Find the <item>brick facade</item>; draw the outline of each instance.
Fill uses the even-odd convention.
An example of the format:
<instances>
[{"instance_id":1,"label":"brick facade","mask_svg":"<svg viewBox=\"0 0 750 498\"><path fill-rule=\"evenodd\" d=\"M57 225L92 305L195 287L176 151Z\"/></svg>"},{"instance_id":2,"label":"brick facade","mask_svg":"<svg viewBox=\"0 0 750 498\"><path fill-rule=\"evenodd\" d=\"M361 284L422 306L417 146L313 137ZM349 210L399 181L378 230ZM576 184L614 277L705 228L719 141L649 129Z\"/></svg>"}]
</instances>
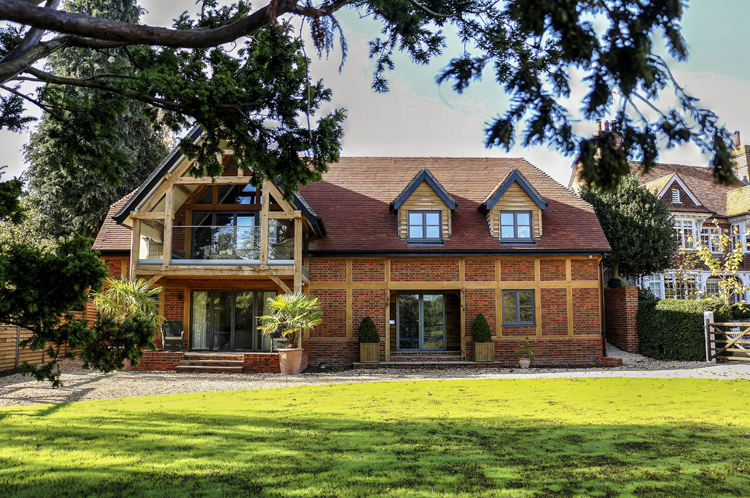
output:
<instances>
[{"instance_id":1,"label":"brick facade","mask_svg":"<svg viewBox=\"0 0 750 498\"><path fill-rule=\"evenodd\" d=\"M437 258L431 259L404 259L395 259L391 261L391 271L390 273L391 281L398 282L441 282L450 281L454 282L459 281L459 264L458 259L441 259Z\"/></svg>"},{"instance_id":2,"label":"brick facade","mask_svg":"<svg viewBox=\"0 0 750 498\"><path fill-rule=\"evenodd\" d=\"M503 259L501 262L501 281L535 281L534 259Z\"/></svg>"},{"instance_id":3,"label":"brick facade","mask_svg":"<svg viewBox=\"0 0 750 498\"><path fill-rule=\"evenodd\" d=\"M607 341L624 351L632 353L639 353L639 343L636 318L638 307L638 288L634 286L609 289L604 290L605 314L605 328Z\"/></svg>"}]
</instances>

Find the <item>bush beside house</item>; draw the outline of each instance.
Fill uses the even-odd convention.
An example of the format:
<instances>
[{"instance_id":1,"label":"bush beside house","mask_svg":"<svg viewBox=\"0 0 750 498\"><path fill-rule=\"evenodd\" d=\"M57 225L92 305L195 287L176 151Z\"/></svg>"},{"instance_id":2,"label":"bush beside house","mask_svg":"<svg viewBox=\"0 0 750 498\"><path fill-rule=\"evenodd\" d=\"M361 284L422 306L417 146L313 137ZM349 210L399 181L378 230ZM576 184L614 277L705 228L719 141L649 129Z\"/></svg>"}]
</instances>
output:
<instances>
[{"instance_id":1,"label":"bush beside house","mask_svg":"<svg viewBox=\"0 0 750 498\"><path fill-rule=\"evenodd\" d=\"M726 322L732 318L731 310L716 299L690 300L678 300L674 299L654 300L640 300L637 316L637 327L641 354L657 359L699 361L705 359L705 337L703 319L703 311L712 311L716 322Z\"/></svg>"}]
</instances>

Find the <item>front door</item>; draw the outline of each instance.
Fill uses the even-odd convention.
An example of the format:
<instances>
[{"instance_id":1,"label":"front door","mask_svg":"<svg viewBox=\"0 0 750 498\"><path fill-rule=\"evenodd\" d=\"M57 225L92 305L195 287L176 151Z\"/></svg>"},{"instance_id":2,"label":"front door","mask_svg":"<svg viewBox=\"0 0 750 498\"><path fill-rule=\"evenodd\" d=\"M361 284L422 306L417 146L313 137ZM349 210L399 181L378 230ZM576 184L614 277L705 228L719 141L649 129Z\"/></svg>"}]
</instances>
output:
<instances>
[{"instance_id":1,"label":"front door","mask_svg":"<svg viewBox=\"0 0 750 498\"><path fill-rule=\"evenodd\" d=\"M398 350L445 350L445 304L444 293L410 293L398 293L397 303L398 335Z\"/></svg>"},{"instance_id":2,"label":"front door","mask_svg":"<svg viewBox=\"0 0 750 498\"><path fill-rule=\"evenodd\" d=\"M258 329L257 316L267 314L266 305L267 298L275 296L275 291L194 290L192 294L191 307L191 350L226 351L270 351L271 343L269 338L262 335Z\"/></svg>"}]
</instances>

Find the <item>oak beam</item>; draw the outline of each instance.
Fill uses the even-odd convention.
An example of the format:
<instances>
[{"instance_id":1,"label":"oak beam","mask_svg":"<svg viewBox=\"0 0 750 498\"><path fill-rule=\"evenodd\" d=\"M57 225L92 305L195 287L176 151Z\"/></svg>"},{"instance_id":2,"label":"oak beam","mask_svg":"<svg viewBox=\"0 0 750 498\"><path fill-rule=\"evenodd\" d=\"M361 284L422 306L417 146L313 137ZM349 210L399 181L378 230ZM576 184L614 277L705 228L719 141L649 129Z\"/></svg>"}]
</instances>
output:
<instances>
[{"instance_id":1,"label":"oak beam","mask_svg":"<svg viewBox=\"0 0 750 498\"><path fill-rule=\"evenodd\" d=\"M166 212L145 212L135 211L130 213L131 219L150 220L165 220ZM174 213L172 213L170 217L174 218Z\"/></svg>"},{"instance_id":2,"label":"oak beam","mask_svg":"<svg viewBox=\"0 0 750 498\"><path fill-rule=\"evenodd\" d=\"M296 293L302 290L302 239L303 219L301 211L294 211L294 228L295 232L294 245L294 265L295 269L294 278L294 289Z\"/></svg>"},{"instance_id":3,"label":"oak beam","mask_svg":"<svg viewBox=\"0 0 750 498\"><path fill-rule=\"evenodd\" d=\"M147 288L149 288L153 285L164 276L160 275L157 275L150 278L147 283Z\"/></svg>"},{"instance_id":4,"label":"oak beam","mask_svg":"<svg viewBox=\"0 0 750 498\"><path fill-rule=\"evenodd\" d=\"M290 293L292 292L288 286L279 278L276 276L272 275L268 277L279 286L284 292L285 293Z\"/></svg>"},{"instance_id":5,"label":"oak beam","mask_svg":"<svg viewBox=\"0 0 750 498\"><path fill-rule=\"evenodd\" d=\"M462 288L460 291L460 329L461 351L461 357L462 361L466 361L465 330L465 292Z\"/></svg>"},{"instance_id":6,"label":"oak beam","mask_svg":"<svg viewBox=\"0 0 750 498\"><path fill-rule=\"evenodd\" d=\"M268 188L269 182L264 180L262 187L261 230L260 259L261 266L266 266L268 262L268 249L269 227L269 211L270 201Z\"/></svg>"},{"instance_id":7,"label":"oak beam","mask_svg":"<svg viewBox=\"0 0 750 498\"><path fill-rule=\"evenodd\" d=\"M269 181L268 181L264 183L264 197L266 190L266 184L267 182L267 188L271 195L273 195L276 200L277 204L282 207L285 212L294 212L293 208L285 201L283 199L283 195L280 191L276 186L276 185Z\"/></svg>"},{"instance_id":8,"label":"oak beam","mask_svg":"<svg viewBox=\"0 0 750 498\"><path fill-rule=\"evenodd\" d=\"M239 176L219 176L214 178L210 177L197 178L193 177L181 177L175 180L175 185L204 185L208 184L213 185L240 185L249 184L249 177Z\"/></svg>"},{"instance_id":9,"label":"oak beam","mask_svg":"<svg viewBox=\"0 0 750 498\"><path fill-rule=\"evenodd\" d=\"M193 276L197 277L204 276L272 276L270 275L290 277L294 275L294 266L283 265L263 268L259 266L245 266L229 265L218 268L213 268L208 266L186 265L171 265L167 266L157 265L139 265L135 268L142 274L161 275L179 275L188 277Z\"/></svg>"}]
</instances>

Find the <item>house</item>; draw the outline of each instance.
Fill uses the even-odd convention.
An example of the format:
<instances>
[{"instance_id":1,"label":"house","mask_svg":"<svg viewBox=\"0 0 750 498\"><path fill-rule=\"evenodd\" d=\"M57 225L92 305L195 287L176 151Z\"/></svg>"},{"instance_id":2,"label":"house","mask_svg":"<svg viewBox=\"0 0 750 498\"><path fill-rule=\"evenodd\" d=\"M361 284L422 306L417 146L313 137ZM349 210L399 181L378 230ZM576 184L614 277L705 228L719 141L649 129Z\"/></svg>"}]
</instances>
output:
<instances>
[{"instance_id":1,"label":"house","mask_svg":"<svg viewBox=\"0 0 750 498\"><path fill-rule=\"evenodd\" d=\"M189 161L175 150L136 191L112 206L94 245L114 277L147 278L151 284L164 286L159 305L164 316L184 323L184 352L148 352L140 368L163 369L199 367L209 351L242 358L244 371L273 370L279 364L269 339L258 334L255 317L263 313L267 297L297 289L318 297L324 312L324 323L302 339L308 365L350 366L359 364L358 326L366 315L372 317L381 335L380 362L472 362L471 326L478 312L484 313L492 329L496 364L515 365L514 351L525 336L537 350L538 365L592 365L602 363L603 339L601 259L610 248L591 206L523 159L465 158L341 158L318 182L305 186L287 203L276 185L269 180L256 190L237 168L230 150L222 158L226 171L214 182L184 176ZM200 139L199 130L192 130L194 140Z\"/></svg>"},{"instance_id":2,"label":"house","mask_svg":"<svg viewBox=\"0 0 750 498\"><path fill-rule=\"evenodd\" d=\"M718 231L731 236L732 245L750 242L750 185L748 181L748 166L750 162L750 148L741 144L739 132L735 132L733 156L737 180L728 185L715 184L712 167L657 163L648 174L640 174L640 163L630 162L632 173L638 176L640 185L650 191L668 205L674 219L674 228L679 248L690 249L693 245L689 239L698 240L709 247L716 256L722 255L714 241ZM657 297L682 299L697 295L719 295L719 278L711 275L711 271L702 265L681 275L674 269L645 277L638 282L642 287L648 287ZM750 285L750 254L746 253L739 276L742 283ZM574 168L569 185L570 190L577 191L582 184L578 168ZM744 300L750 296L739 296Z\"/></svg>"}]
</instances>

